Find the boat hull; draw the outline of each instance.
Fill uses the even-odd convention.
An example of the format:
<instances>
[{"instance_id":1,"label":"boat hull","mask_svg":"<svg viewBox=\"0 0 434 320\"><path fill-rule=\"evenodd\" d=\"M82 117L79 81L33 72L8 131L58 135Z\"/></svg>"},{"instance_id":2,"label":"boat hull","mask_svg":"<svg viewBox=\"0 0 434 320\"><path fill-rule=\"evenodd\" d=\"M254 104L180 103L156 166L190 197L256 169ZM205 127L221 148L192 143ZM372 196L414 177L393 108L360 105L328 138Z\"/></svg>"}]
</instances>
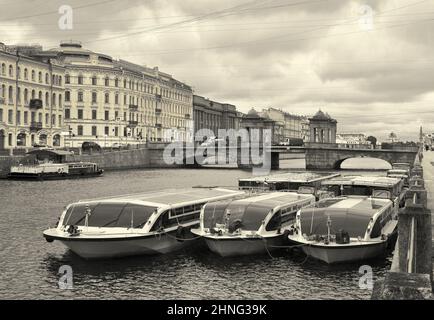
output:
<instances>
[{"instance_id":1,"label":"boat hull","mask_svg":"<svg viewBox=\"0 0 434 320\"><path fill-rule=\"evenodd\" d=\"M31 174L27 173L10 173L8 176L9 179L16 180L57 180L72 179L103 176L103 171L98 171L100 172L84 173L65 173L61 174L55 173Z\"/></svg>"},{"instance_id":2,"label":"boat hull","mask_svg":"<svg viewBox=\"0 0 434 320\"><path fill-rule=\"evenodd\" d=\"M283 235L279 235L279 236L267 238L252 238L246 239L244 238L226 239L211 238L205 237L205 241L209 249L213 252L223 257L243 256L247 255L260 254L264 254L268 252L276 249L280 246L284 245L285 238Z\"/></svg>"},{"instance_id":3,"label":"boat hull","mask_svg":"<svg viewBox=\"0 0 434 320\"><path fill-rule=\"evenodd\" d=\"M337 246L329 247L312 245L306 244L301 247L305 254L314 258L325 262L329 264L341 263L358 261L363 260L374 258L386 252L387 245L387 241L383 241L370 244L357 245L351 246Z\"/></svg>"},{"instance_id":4,"label":"boat hull","mask_svg":"<svg viewBox=\"0 0 434 320\"><path fill-rule=\"evenodd\" d=\"M76 237L56 237L44 235L47 241L58 240L76 254L85 259L94 259L117 258L131 256L164 254L179 250L195 243L199 240L188 230L185 234L184 239L177 238L176 230L170 232L138 237L129 237L113 239L87 239Z\"/></svg>"}]
</instances>

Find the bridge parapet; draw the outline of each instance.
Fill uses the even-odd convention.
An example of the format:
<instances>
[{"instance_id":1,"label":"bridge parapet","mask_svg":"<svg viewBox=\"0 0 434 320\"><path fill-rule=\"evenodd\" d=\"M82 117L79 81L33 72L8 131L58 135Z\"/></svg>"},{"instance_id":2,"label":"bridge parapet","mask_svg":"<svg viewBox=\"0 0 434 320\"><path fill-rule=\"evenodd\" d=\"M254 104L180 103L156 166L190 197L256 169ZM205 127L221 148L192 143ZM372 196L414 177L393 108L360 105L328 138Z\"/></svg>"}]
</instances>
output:
<instances>
[{"instance_id":1,"label":"bridge parapet","mask_svg":"<svg viewBox=\"0 0 434 320\"><path fill-rule=\"evenodd\" d=\"M387 273L384 280L376 282L372 294L372 299L389 299L393 300L400 299L433 299L432 280L432 241L431 212L427 207L427 192L424 186L420 165L418 161L422 157L417 157L410 181L410 187L405 196L406 201L405 206L399 213L398 218L398 238L396 243L391 271Z\"/></svg>"}]
</instances>

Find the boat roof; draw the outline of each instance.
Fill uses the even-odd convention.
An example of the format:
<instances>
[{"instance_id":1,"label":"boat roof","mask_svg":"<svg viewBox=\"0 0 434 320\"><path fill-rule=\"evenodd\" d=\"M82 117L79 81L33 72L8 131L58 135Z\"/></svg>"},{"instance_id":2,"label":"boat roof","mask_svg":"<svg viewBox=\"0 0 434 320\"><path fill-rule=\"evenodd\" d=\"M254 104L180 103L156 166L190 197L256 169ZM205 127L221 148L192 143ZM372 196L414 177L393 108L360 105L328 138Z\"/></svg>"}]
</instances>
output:
<instances>
[{"instance_id":1,"label":"boat roof","mask_svg":"<svg viewBox=\"0 0 434 320\"><path fill-rule=\"evenodd\" d=\"M94 199L80 200L79 202L93 203L96 202L100 203L123 202L139 202L145 205L151 205L157 207L184 205L191 203L205 202L223 199L229 196L245 195L245 192L241 191L219 188L186 188L184 189L168 189L150 192L134 194L131 194Z\"/></svg>"},{"instance_id":2,"label":"boat roof","mask_svg":"<svg viewBox=\"0 0 434 320\"><path fill-rule=\"evenodd\" d=\"M339 212L344 213L350 213L365 216L373 216L377 212L383 208L387 206L391 205L391 201L387 199L382 199L356 196L354 197L347 197L331 198L320 201L315 208L306 208L301 210L305 212L309 210L309 212L321 210L325 213L339 214Z\"/></svg>"},{"instance_id":3,"label":"boat roof","mask_svg":"<svg viewBox=\"0 0 434 320\"><path fill-rule=\"evenodd\" d=\"M319 181L336 177L340 175L339 173L321 172L289 172L285 173L264 176L260 176L248 178L239 179L239 181L265 182L292 182L305 183Z\"/></svg>"},{"instance_id":4,"label":"boat roof","mask_svg":"<svg viewBox=\"0 0 434 320\"><path fill-rule=\"evenodd\" d=\"M322 182L322 185L351 185L385 187L392 187L400 183L402 179L392 177L378 176L341 176L339 177L333 178Z\"/></svg>"},{"instance_id":5,"label":"boat roof","mask_svg":"<svg viewBox=\"0 0 434 320\"><path fill-rule=\"evenodd\" d=\"M262 209L263 208L273 209L280 206L307 199L315 197L310 194L300 194L293 192L272 192L263 194L230 201L230 205L248 206L254 204L260 205Z\"/></svg>"},{"instance_id":6,"label":"boat roof","mask_svg":"<svg viewBox=\"0 0 434 320\"><path fill-rule=\"evenodd\" d=\"M26 153L28 154L43 155L47 155L62 156L71 155L72 153L73 152L64 150L46 149L36 149L28 152Z\"/></svg>"}]
</instances>

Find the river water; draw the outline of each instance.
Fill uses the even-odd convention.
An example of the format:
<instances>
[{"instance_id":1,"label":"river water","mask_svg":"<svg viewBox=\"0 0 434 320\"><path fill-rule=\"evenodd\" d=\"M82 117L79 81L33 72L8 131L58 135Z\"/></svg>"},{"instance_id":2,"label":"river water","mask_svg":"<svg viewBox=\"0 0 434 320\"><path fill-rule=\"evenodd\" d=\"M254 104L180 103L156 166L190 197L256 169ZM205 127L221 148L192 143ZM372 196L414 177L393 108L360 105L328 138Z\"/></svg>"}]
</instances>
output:
<instances>
[{"instance_id":1,"label":"river water","mask_svg":"<svg viewBox=\"0 0 434 320\"><path fill-rule=\"evenodd\" d=\"M237 186L237 178L252 176L249 172L236 169L161 169L157 170L136 170L108 172L101 178L37 182L0 180L0 299L224 299L370 299L371 289L359 288L359 268L364 263L372 267L374 279L383 277L391 262L390 256L366 262L329 266L311 259L306 259L303 254L283 251L267 255L222 259L209 252L204 246L197 245L173 254L107 260L85 261L75 255L58 242L47 243L42 236L42 231L55 223L65 205L80 199L140 192L174 187L179 188L198 185ZM58 289L59 269L62 265L70 265L73 271L73 290ZM304 168L304 159L283 161L283 170ZM379 163L365 163L370 159L363 159L363 165L372 168ZM380 174L384 175L385 171L363 171L363 174ZM361 167L360 163L355 162L352 167Z\"/></svg>"}]
</instances>

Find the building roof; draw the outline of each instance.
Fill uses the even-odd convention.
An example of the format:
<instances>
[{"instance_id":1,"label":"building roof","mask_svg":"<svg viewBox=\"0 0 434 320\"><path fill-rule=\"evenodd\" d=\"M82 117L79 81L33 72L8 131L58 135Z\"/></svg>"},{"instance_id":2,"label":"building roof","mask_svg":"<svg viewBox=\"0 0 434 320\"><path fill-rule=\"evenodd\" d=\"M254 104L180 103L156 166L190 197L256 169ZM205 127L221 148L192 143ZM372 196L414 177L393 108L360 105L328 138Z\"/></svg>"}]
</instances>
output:
<instances>
[{"instance_id":1,"label":"building roof","mask_svg":"<svg viewBox=\"0 0 434 320\"><path fill-rule=\"evenodd\" d=\"M327 113L322 112L324 111L318 110L316 114L308 120L325 121L337 122L336 121L336 120L331 118L331 116Z\"/></svg>"}]
</instances>

